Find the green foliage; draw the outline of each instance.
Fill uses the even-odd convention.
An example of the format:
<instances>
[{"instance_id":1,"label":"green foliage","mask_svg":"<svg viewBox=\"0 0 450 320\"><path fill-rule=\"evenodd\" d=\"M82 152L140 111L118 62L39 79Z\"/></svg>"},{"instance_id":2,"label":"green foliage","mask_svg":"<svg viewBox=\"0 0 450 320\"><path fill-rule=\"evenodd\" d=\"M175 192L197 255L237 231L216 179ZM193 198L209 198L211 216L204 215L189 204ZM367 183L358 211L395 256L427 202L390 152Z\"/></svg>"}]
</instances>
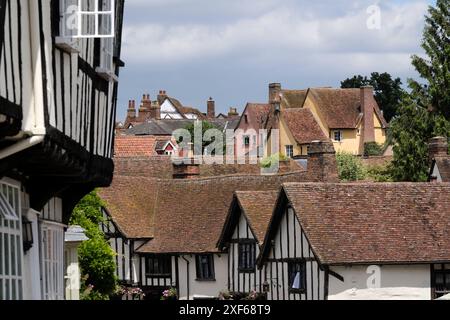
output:
<instances>
[{"instance_id":1,"label":"green foliage","mask_svg":"<svg viewBox=\"0 0 450 320\"><path fill-rule=\"evenodd\" d=\"M426 58L415 55L412 58L412 64L425 82L420 82L413 80L409 80L409 84L412 90L412 95L416 98L418 105L443 115L446 119L450 119L450 21L450 2L447 0L437 0L435 8L430 5L423 34L422 48L426 51Z\"/></svg>"},{"instance_id":2,"label":"green foliage","mask_svg":"<svg viewBox=\"0 0 450 320\"><path fill-rule=\"evenodd\" d=\"M213 136L212 141L207 141L204 139L206 131L214 129L220 131L222 135L222 145L217 146L217 149L221 150L225 150L226 146L225 145L225 135L223 135L222 130L213 124L207 121L203 121L201 122L196 122L192 123L185 127L186 130L189 131L191 138L191 142L194 143L195 141L195 129L199 126L201 125L202 133L202 154L204 154L206 147L210 146L215 140ZM177 143L181 145L183 145L183 143L182 139L178 139Z\"/></svg>"},{"instance_id":3,"label":"green foliage","mask_svg":"<svg viewBox=\"0 0 450 320\"><path fill-rule=\"evenodd\" d=\"M260 167L263 168L272 168L275 164L280 162L281 161L285 161L289 160L289 158L283 154L277 153L265 158L260 161Z\"/></svg>"},{"instance_id":4,"label":"green foliage","mask_svg":"<svg viewBox=\"0 0 450 320\"><path fill-rule=\"evenodd\" d=\"M368 142L370 143L365 143L364 148L364 155L369 157L372 156L381 156L383 153L383 146L374 142Z\"/></svg>"},{"instance_id":5,"label":"green foliage","mask_svg":"<svg viewBox=\"0 0 450 320\"><path fill-rule=\"evenodd\" d=\"M355 181L364 180L366 177L366 171L361 161L358 157L346 152L338 152L336 155L338 170L339 178L343 181Z\"/></svg>"},{"instance_id":6,"label":"green foliage","mask_svg":"<svg viewBox=\"0 0 450 320\"><path fill-rule=\"evenodd\" d=\"M391 128L394 141L394 159L392 163L391 170L395 181L401 181L424 182L428 180L429 169L428 148L428 140L437 135L449 136L450 130L450 123L442 116L437 114L431 113L425 109L420 107L410 98L406 98L403 105L399 108L399 115L393 122Z\"/></svg>"},{"instance_id":7,"label":"green foliage","mask_svg":"<svg viewBox=\"0 0 450 320\"><path fill-rule=\"evenodd\" d=\"M386 165L380 165L376 166L371 166L366 169L367 173L367 178L375 182L394 182L394 180L390 167Z\"/></svg>"},{"instance_id":8,"label":"green foliage","mask_svg":"<svg viewBox=\"0 0 450 320\"><path fill-rule=\"evenodd\" d=\"M70 223L72 225L78 225L85 229L89 239L81 244L79 248L79 260L81 271L83 275L82 287L84 291L82 298L88 300L103 300L116 291L117 283L117 278L115 274L115 253L110 247L99 227L99 223L101 223L103 219L101 208L103 204L101 200L94 191L81 200L79 204L74 209Z\"/></svg>"},{"instance_id":9,"label":"green foliage","mask_svg":"<svg viewBox=\"0 0 450 320\"><path fill-rule=\"evenodd\" d=\"M450 29L449 18L450 2L446 0L438 0L436 7L429 7L429 14L426 19L422 46L427 54L427 58L413 56L412 63L424 81L423 83L413 80L409 80L409 85L412 90L410 95L404 97L399 109L399 115L393 122L391 127L394 144L394 160L391 168L395 181L427 181L429 168L427 144L430 138L438 135L450 137L450 92L449 88L450 82Z\"/></svg>"},{"instance_id":10,"label":"green foliage","mask_svg":"<svg viewBox=\"0 0 450 320\"><path fill-rule=\"evenodd\" d=\"M383 110L386 121L390 122L392 118L396 115L401 100L405 92L402 88L402 81L398 78L393 79L389 73L383 73L373 72L369 78L366 76L356 75L341 82L341 88L361 88L359 87L370 85L374 87L375 98L381 110Z\"/></svg>"}]
</instances>

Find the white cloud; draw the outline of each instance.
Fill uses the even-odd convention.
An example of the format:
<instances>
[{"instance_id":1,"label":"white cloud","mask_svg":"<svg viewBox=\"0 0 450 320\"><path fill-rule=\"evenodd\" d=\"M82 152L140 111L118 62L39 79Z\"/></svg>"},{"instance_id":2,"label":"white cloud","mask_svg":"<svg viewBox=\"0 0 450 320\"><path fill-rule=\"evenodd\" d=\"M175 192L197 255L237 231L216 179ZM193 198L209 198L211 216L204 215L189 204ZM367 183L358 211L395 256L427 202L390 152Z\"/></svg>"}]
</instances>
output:
<instances>
[{"instance_id":1,"label":"white cloud","mask_svg":"<svg viewBox=\"0 0 450 320\"><path fill-rule=\"evenodd\" d=\"M281 6L252 18L241 18L225 24L203 23L165 23L161 21L155 23L127 24L124 29L124 56L126 60L142 64L186 63L205 59L232 56L239 54L243 58L250 57L254 59L270 58L277 59L295 54L304 56L327 53L349 53L386 54L413 53L418 47L419 37L423 24L423 16L426 10L426 4L421 1L398 5L386 5L382 7L382 26L380 30L367 30L366 25L367 14L364 6L356 8L350 5L351 10L345 15L322 17L319 12L303 11L299 6ZM169 4L178 3L178 0L171 0Z\"/></svg>"}]
</instances>

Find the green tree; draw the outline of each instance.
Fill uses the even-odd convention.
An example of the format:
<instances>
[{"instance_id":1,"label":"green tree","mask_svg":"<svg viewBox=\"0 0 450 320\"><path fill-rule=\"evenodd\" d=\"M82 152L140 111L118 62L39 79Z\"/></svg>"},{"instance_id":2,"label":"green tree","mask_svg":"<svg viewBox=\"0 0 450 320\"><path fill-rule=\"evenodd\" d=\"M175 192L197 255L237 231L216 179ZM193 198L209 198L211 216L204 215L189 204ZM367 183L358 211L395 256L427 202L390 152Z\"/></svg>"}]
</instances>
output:
<instances>
[{"instance_id":1,"label":"green tree","mask_svg":"<svg viewBox=\"0 0 450 320\"><path fill-rule=\"evenodd\" d=\"M414 80L409 80L409 85L413 91L411 92L420 106L443 115L446 119L450 119L450 20L450 2L447 0L437 0L436 7L429 6L428 14L423 35L422 48L425 50L427 57L425 58L413 55L412 60L413 65L420 75L424 82L421 83Z\"/></svg>"},{"instance_id":2,"label":"green tree","mask_svg":"<svg viewBox=\"0 0 450 320\"><path fill-rule=\"evenodd\" d=\"M82 290L86 289L87 294L82 297L87 300L95 300L106 299L116 291L117 285L116 268L114 259L116 254L110 247L102 231L100 230L99 225L103 220L103 216L101 210L103 203L95 191L89 194L80 201L73 211L70 223L72 225L78 225L85 229L88 240L82 243L79 248L79 261L82 274Z\"/></svg>"},{"instance_id":3,"label":"green tree","mask_svg":"<svg viewBox=\"0 0 450 320\"><path fill-rule=\"evenodd\" d=\"M429 164L428 157L428 140L434 136L440 135L448 137L450 133L450 126L449 122L450 94L448 86L450 82L450 57L449 0L438 0L436 8L429 6L429 14L426 18L422 47L428 55L427 59L416 56L412 56L412 63L424 81L424 83L409 79L409 85L412 91L410 95L404 97L399 109L399 115L392 123L391 127L394 144L394 158L391 168L393 176L396 181L426 181L428 177Z\"/></svg>"},{"instance_id":4,"label":"green tree","mask_svg":"<svg viewBox=\"0 0 450 320\"><path fill-rule=\"evenodd\" d=\"M401 99L405 92L402 88L402 82L400 78L394 78L388 73L384 73L372 72L370 78L360 75L356 75L341 82L341 88L361 88L359 87L370 85L374 87L375 98L381 110L383 110L384 116L387 121L390 122L392 118L396 115Z\"/></svg>"},{"instance_id":5,"label":"green tree","mask_svg":"<svg viewBox=\"0 0 450 320\"><path fill-rule=\"evenodd\" d=\"M364 180L366 177L366 171L364 167L360 158L349 153L343 152L337 152L336 156L339 178L343 181L355 181Z\"/></svg>"},{"instance_id":6,"label":"green tree","mask_svg":"<svg viewBox=\"0 0 450 320\"><path fill-rule=\"evenodd\" d=\"M225 150L225 137L222 130L213 124L207 121L203 121L201 122L195 122L185 127L186 130L190 132L191 142L194 143L195 141L195 129L201 125L202 141L202 154L204 154L206 148L212 144L214 141L214 137L211 142L204 139L206 131L214 129L217 130L221 133L222 137L222 143L218 146L217 150ZM182 145L183 141L179 139L178 139L177 143Z\"/></svg>"}]
</instances>

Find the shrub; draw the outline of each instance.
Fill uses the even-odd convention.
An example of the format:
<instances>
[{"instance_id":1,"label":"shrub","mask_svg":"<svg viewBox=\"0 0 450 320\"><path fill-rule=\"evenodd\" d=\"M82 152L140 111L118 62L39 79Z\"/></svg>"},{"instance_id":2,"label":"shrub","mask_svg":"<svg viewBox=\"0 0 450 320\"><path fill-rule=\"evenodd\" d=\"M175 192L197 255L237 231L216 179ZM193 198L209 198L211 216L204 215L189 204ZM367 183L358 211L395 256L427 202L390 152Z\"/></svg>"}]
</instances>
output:
<instances>
[{"instance_id":1,"label":"shrub","mask_svg":"<svg viewBox=\"0 0 450 320\"><path fill-rule=\"evenodd\" d=\"M394 182L394 180L390 167L386 165L383 165L379 166L372 166L367 169L367 177L374 181L375 182Z\"/></svg>"},{"instance_id":2,"label":"shrub","mask_svg":"<svg viewBox=\"0 0 450 320\"><path fill-rule=\"evenodd\" d=\"M369 142L364 144L364 156L368 157L373 156L379 156L383 155L383 146L374 142Z\"/></svg>"},{"instance_id":3,"label":"shrub","mask_svg":"<svg viewBox=\"0 0 450 320\"><path fill-rule=\"evenodd\" d=\"M260 165L263 168L271 168L277 163L281 161L285 161L289 160L289 158L282 154L278 153L273 155L272 155L261 160Z\"/></svg>"},{"instance_id":4,"label":"shrub","mask_svg":"<svg viewBox=\"0 0 450 320\"><path fill-rule=\"evenodd\" d=\"M366 171L361 161L358 157L348 153L340 152L336 154L338 168L339 178L343 181L353 181L364 180L366 176Z\"/></svg>"}]
</instances>

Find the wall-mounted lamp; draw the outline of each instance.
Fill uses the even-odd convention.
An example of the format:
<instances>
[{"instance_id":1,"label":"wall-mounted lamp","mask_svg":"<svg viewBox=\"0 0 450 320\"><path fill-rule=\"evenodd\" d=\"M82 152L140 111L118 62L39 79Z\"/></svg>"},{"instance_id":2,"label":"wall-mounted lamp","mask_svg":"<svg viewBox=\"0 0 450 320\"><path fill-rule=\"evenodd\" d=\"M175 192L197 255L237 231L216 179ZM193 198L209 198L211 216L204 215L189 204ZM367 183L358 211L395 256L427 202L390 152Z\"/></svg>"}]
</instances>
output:
<instances>
[{"instance_id":1,"label":"wall-mounted lamp","mask_svg":"<svg viewBox=\"0 0 450 320\"><path fill-rule=\"evenodd\" d=\"M27 219L28 218L23 217L22 222L22 228L23 244L24 252L26 252L32 248L33 244L33 239L32 222Z\"/></svg>"}]
</instances>

